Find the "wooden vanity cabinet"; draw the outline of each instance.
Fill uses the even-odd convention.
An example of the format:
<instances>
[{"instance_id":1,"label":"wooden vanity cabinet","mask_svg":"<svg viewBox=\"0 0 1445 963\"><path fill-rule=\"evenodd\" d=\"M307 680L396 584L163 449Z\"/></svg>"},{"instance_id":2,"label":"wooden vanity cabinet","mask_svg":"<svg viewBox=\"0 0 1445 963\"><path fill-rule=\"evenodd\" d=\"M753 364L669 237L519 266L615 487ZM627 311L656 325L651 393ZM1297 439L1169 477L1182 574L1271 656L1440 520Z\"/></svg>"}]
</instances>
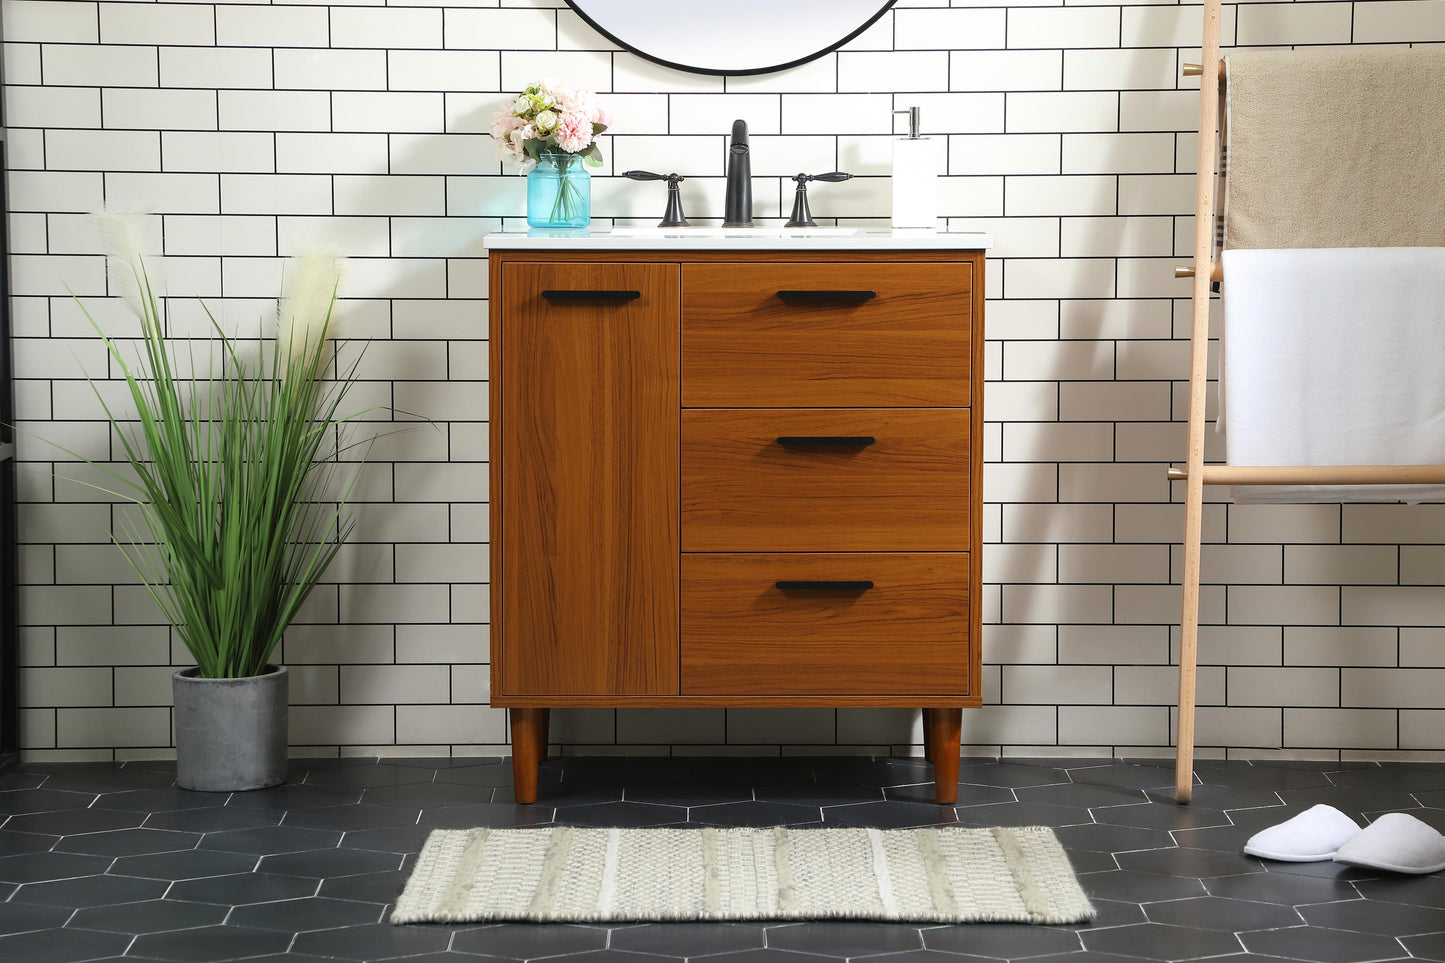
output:
<instances>
[{"instance_id":1,"label":"wooden vanity cabinet","mask_svg":"<svg viewBox=\"0 0 1445 963\"><path fill-rule=\"evenodd\" d=\"M534 802L552 706L899 706L924 708L925 752L934 763L937 801L955 801L962 708L981 704L979 637L983 319L982 250L824 251L629 251L500 248L490 251L491 703L509 709L517 802Z\"/></svg>"}]
</instances>

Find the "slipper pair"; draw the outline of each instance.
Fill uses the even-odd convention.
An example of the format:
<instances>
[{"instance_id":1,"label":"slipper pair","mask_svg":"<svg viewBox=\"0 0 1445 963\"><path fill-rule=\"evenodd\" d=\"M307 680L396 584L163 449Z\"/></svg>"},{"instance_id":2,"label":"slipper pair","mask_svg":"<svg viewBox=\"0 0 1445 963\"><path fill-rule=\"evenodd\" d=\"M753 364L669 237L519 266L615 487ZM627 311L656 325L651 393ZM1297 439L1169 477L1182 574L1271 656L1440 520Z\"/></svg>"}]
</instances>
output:
<instances>
[{"instance_id":1,"label":"slipper pair","mask_svg":"<svg viewBox=\"0 0 1445 963\"><path fill-rule=\"evenodd\" d=\"M1360 867L1410 874L1429 874L1445 869L1445 836L1419 819L1403 813L1391 813L1382 816L1363 829L1351 818L1336 808L1325 804L1318 804L1289 820L1256 833L1246 843L1243 853L1263 858L1283 861L1304 862L1329 860Z\"/></svg>"}]
</instances>

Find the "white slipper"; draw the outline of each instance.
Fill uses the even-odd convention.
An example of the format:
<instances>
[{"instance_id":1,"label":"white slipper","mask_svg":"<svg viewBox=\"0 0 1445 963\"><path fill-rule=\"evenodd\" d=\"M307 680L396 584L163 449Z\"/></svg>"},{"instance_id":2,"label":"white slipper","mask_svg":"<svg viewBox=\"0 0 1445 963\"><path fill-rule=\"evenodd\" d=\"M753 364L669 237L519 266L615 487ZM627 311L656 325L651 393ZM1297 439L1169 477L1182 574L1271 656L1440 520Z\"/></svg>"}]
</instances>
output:
<instances>
[{"instance_id":1,"label":"white slipper","mask_svg":"<svg viewBox=\"0 0 1445 963\"><path fill-rule=\"evenodd\" d=\"M1325 804L1316 805L1284 822L1257 832L1247 842L1243 849L1245 854L1274 860L1296 862L1322 861L1332 859L1345 843L1361 834L1361 827L1351 818L1336 808Z\"/></svg>"},{"instance_id":2,"label":"white slipper","mask_svg":"<svg viewBox=\"0 0 1445 963\"><path fill-rule=\"evenodd\" d=\"M1429 874L1445 869L1445 836L1416 817L1402 813L1389 813L1378 818L1355 837L1340 847L1334 858L1338 862L1361 867L1411 874Z\"/></svg>"}]
</instances>

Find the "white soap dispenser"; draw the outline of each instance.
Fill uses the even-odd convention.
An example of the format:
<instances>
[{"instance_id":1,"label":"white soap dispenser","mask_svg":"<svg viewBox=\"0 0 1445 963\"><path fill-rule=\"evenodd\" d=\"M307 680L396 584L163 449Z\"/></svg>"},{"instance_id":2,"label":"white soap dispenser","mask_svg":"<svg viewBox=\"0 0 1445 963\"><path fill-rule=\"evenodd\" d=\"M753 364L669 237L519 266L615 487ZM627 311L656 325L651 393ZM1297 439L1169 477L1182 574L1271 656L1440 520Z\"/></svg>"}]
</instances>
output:
<instances>
[{"instance_id":1,"label":"white soap dispenser","mask_svg":"<svg viewBox=\"0 0 1445 963\"><path fill-rule=\"evenodd\" d=\"M937 189L938 159L935 141L920 136L920 108L915 106L892 113L908 115L908 137L894 141L892 164L892 227L908 229L936 229L938 212Z\"/></svg>"}]
</instances>

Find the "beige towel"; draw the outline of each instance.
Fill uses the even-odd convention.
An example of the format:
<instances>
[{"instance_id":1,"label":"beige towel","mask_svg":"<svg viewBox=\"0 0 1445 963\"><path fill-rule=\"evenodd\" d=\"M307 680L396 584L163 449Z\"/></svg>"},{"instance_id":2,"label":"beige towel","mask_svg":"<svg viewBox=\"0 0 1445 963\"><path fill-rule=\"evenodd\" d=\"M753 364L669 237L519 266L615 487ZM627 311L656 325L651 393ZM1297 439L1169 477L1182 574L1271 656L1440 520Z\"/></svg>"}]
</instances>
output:
<instances>
[{"instance_id":1,"label":"beige towel","mask_svg":"<svg viewBox=\"0 0 1445 963\"><path fill-rule=\"evenodd\" d=\"M1228 164L1225 201L1225 247L1235 248L1445 247L1445 46L1399 48L1230 51L1226 57Z\"/></svg>"}]
</instances>

